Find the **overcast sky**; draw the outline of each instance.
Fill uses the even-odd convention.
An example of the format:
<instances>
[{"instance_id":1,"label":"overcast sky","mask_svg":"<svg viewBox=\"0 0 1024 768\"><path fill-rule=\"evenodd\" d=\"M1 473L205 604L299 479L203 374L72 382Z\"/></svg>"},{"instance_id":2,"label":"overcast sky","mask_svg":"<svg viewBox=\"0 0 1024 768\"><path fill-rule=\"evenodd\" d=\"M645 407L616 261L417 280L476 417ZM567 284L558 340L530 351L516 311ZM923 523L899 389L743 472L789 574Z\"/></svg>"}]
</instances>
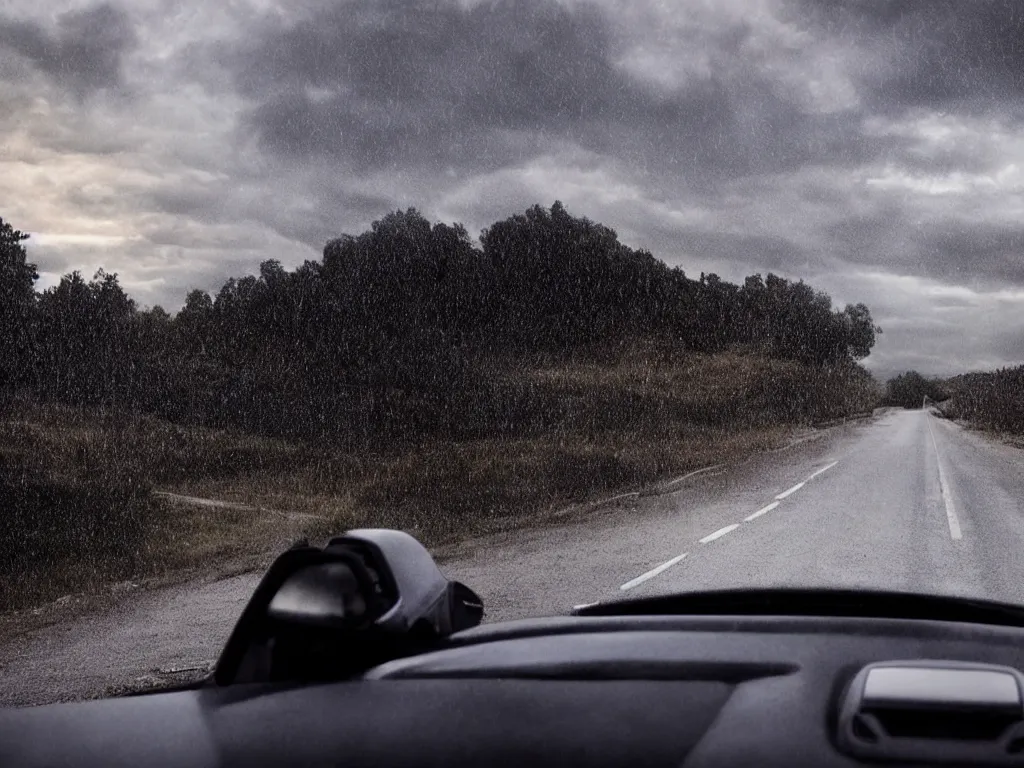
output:
<instances>
[{"instance_id":1,"label":"overcast sky","mask_svg":"<svg viewBox=\"0 0 1024 768\"><path fill-rule=\"evenodd\" d=\"M6 0L0 13L0 216L31 235L30 252L47 286L72 269L113 271L141 305L178 309L190 288L216 290L227 277L254 271L268 257L292 266L318 256L327 237L358 232L392 209L415 206L431 219L463 222L472 234L498 219L560 198L571 212L608 224L631 246L643 247L693 276L711 270L732 281L759 271L804 278L839 302L865 301L884 331L868 364L881 374L907 368L942 374L1024 361L1024 3L1008 2L753 2L749 0L517 0L513 2L348 2L248 0L187 4L174 0L95 3Z\"/></svg>"}]
</instances>

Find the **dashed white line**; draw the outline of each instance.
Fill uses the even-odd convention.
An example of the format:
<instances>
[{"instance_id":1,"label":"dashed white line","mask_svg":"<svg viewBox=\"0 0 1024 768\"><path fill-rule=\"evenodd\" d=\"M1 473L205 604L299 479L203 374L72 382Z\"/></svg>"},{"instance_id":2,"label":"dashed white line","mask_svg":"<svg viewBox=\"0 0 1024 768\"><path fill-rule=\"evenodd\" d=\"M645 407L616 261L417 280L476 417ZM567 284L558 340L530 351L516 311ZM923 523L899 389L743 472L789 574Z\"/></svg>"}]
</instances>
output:
<instances>
[{"instance_id":1,"label":"dashed white line","mask_svg":"<svg viewBox=\"0 0 1024 768\"><path fill-rule=\"evenodd\" d=\"M584 603L573 606L573 610L581 610L597 605L598 601Z\"/></svg>"},{"instance_id":2,"label":"dashed white line","mask_svg":"<svg viewBox=\"0 0 1024 768\"><path fill-rule=\"evenodd\" d=\"M840 462L834 460L833 462L819 469L810 475L805 482L810 480L814 478L835 466Z\"/></svg>"},{"instance_id":3,"label":"dashed white line","mask_svg":"<svg viewBox=\"0 0 1024 768\"><path fill-rule=\"evenodd\" d=\"M962 536L960 526L949 486L942 465L930 418L926 411L925 416L937 462L941 493L944 503L950 535L953 540L959 540Z\"/></svg>"},{"instance_id":4,"label":"dashed white line","mask_svg":"<svg viewBox=\"0 0 1024 768\"><path fill-rule=\"evenodd\" d=\"M779 502L804 487L807 482L837 465L839 461L834 461L829 464L815 471L805 480L782 492L775 497L775 501L762 508L745 518L743 522L749 522L773 510L779 506ZM689 553L684 553L663 563L620 586L620 590L625 591L633 588L658 575L687 557ZM724 536L740 527L740 523L735 523L724 527L700 539L699 544L707 544ZM716 465L690 474L672 481L664 487L668 487L695 474L716 469L723 465ZM594 603L587 603L574 606L574 610L582 609Z\"/></svg>"},{"instance_id":5,"label":"dashed white line","mask_svg":"<svg viewBox=\"0 0 1024 768\"><path fill-rule=\"evenodd\" d=\"M775 500L783 500L805 486L805 484L821 474L835 466L839 463L837 460L815 471L803 481L775 496Z\"/></svg>"},{"instance_id":6,"label":"dashed white line","mask_svg":"<svg viewBox=\"0 0 1024 768\"><path fill-rule=\"evenodd\" d=\"M658 575L684 559L689 553L684 553L671 559L635 578L621 585L620 590L629 590L650 579Z\"/></svg>"},{"instance_id":7,"label":"dashed white line","mask_svg":"<svg viewBox=\"0 0 1024 768\"><path fill-rule=\"evenodd\" d=\"M782 500L804 487L807 481L803 481L775 496L775 500Z\"/></svg>"},{"instance_id":8,"label":"dashed white line","mask_svg":"<svg viewBox=\"0 0 1024 768\"><path fill-rule=\"evenodd\" d=\"M775 501L770 504L755 512L744 519L744 522L749 522L756 519L779 506L780 501Z\"/></svg>"},{"instance_id":9,"label":"dashed white line","mask_svg":"<svg viewBox=\"0 0 1024 768\"><path fill-rule=\"evenodd\" d=\"M711 542L731 532L739 527L739 522L722 528L710 534L699 540L699 543L704 544Z\"/></svg>"}]
</instances>

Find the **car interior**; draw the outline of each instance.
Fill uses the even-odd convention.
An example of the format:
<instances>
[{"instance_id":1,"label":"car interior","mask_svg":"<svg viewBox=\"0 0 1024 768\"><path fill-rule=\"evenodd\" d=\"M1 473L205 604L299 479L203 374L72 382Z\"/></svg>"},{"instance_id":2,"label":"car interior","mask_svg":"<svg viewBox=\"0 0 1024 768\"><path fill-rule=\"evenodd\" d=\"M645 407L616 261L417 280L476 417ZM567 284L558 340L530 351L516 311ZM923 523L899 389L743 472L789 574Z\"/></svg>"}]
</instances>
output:
<instances>
[{"instance_id":1,"label":"car interior","mask_svg":"<svg viewBox=\"0 0 1024 768\"><path fill-rule=\"evenodd\" d=\"M187 686L106 699L0 711L0 766L553 765L619 766L854 765L1024 765L1024 610L1009 605L950 597L849 590L737 590L661 596L588 605L567 616L481 624L485 606L469 587L446 579L420 542L399 530L354 530L320 548L303 546L287 550L272 564L246 607L209 678Z\"/></svg>"}]
</instances>

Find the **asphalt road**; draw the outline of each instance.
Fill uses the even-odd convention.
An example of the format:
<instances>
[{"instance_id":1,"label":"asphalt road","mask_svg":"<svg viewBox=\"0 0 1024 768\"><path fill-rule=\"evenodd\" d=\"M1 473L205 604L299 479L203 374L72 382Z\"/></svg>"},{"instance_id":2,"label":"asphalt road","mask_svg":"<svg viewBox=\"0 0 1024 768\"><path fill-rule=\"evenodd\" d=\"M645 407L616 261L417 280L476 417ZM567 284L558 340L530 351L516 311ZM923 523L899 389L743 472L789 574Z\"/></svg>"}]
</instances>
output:
<instances>
[{"instance_id":1,"label":"asphalt road","mask_svg":"<svg viewBox=\"0 0 1024 768\"><path fill-rule=\"evenodd\" d=\"M640 503L632 515L606 515L580 526L518 534L504 542L480 541L469 556L452 565L453 575L478 589L496 619L556 613L586 602L667 592L755 586L864 587L966 595L1024 603L1024 451L996 442L925 411L894 411L856 427L832 431L827 437L782 454L768 454L674 494Z\"/></svg>"},{"instance_id":2,"label":"asphalt road","mask_svg":"<svg viewBox=\"0 0 1024 768\"><path fill-rule=\"evenodd\" d=\"M559 524L471 540L446 553L441 570L473 587L485 599L488 621L565 613L577 604L659 592L753 586L816 586L889 588L1024 602L1024 454L923 411L892 411L875 419L825 431L820 438L691 479L670 494L626 500L605 510ZM0 705L19 705L94 695L106 688L151 679L173 680L179 669L205 665L214 659L259 576L252 574L127 596L109 612L29 632L0 647Z\"/></svg>"}]
</instances>

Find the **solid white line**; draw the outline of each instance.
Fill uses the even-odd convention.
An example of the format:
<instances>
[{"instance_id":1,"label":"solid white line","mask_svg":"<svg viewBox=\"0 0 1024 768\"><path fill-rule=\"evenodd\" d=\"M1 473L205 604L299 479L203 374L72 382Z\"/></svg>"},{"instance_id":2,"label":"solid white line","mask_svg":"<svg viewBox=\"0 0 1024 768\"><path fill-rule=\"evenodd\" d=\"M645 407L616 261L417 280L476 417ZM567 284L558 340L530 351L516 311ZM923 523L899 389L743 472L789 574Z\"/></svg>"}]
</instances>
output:
<instances>
[{"instance_id":1,"label":"solid white line","mask_svg":"<svg viewBox=\"0 0 1024 768\"><path fill-rule=\"evenodd\" d=\"M779 502L775 501L750 515L744 519L744 522L749 522L771 511L779 506Z\"/></svg>"},{"instance_id":2,"label":"solid white line","mask_svg":"<svg viewBox=\"0 0 1024 768\"><path fill-rule=\"evenodd\" d=\"M595 504L604 504L619 500L636 496L639 496L639 491L633 491L624 493L602 500L599 502L595 502Z\"/></svg>"},{"instance_id":3,"label":"solid white line","mask_svg":"<svg viewBox=\"0 0 1024 768\"><path fill-rule=\"evenodd\" d=\"M739 527L739 522L722 528L710 534L699 540L699 543L705 544L715 540L729 533Z\"/></svg>"},{"instance_id":4,"label":"solid white line","mask_svg":"<svg viewBox=\"0 0 1024 768\"><path fill-rule=\"evenodd\" d=\"M775 497L776 500L780 500L784 499L799 490L805 485L806 481L803 481L790 488L783 492L779 494Z\"/></svg>"},{"instance_id":5,"label":"solid white line","mask_svg":"<svg viewBox=\"0 0 1024 768\"><path fill-rule=\"evenodd\" d=\"M684 553L667 561L645 573L627 582L620 586L620 590L629 590L654 577L681 561L689 554Z\"/></svg>"},{"instance_id":6,"label":"solid white line","mask_svg":"<svg viewBox=\"0 0 1024 768\"><path fill-rule=\"evenodd\" d=\"M725 467L726 463L722 463L693 471L672 480L664 484L662 487L666 489L685 480L701 474Z\"/></svg>"},{"instance_id":7,"label":"solid white line","mask_svg":"<svg viewBox=\"0 0 1024 768\"><path fill-rule=\"evenodd\" d=\"M823 473L829 469L835 466L840 462L834 460L832 463L825 466L819 469L810 475L807 479L807 482L814 478Z\"/></svg>"},{"instance_id":8,"label":"solid white line","mask_svg":"<svg viewBox=\"0 0 1024 768\"><path fill-rule=\"evenodd\" d=\"M585 503L578 505L571 505L553 513L551 513L551 517L556 518L564 517L574 513L585 511L592 511L610 503L623 499L640 496L640 491L631 491L607 498Z\"/></svg>"},{"instance_id":9,"label":"solid white line","mask_svg":"<svg viewBox=\"0 0 1024 768\"><path fill-rule=\"evenodd\" d=\"M189 496L163 491L152 491L152 495L183 504L190 504L204 507L257 512L275 515L295 520L303 519L318 520L328 519L324 516L310 513L292 512L271 509L234 502L225 501Z\"/></svg>"},{"instance_id":10,"label":"solid white line","mask_svg":"<svg viewBox=\"0 0 1024 768\"><path fill-rule=\"evenodd\" d=\"M935 453L938 469L941 493L943 498L950 533L952 540L959 540L962 536L951 493L942 464L929 415L925 412L928 428Z\"/></svg>"}]
</instances>

